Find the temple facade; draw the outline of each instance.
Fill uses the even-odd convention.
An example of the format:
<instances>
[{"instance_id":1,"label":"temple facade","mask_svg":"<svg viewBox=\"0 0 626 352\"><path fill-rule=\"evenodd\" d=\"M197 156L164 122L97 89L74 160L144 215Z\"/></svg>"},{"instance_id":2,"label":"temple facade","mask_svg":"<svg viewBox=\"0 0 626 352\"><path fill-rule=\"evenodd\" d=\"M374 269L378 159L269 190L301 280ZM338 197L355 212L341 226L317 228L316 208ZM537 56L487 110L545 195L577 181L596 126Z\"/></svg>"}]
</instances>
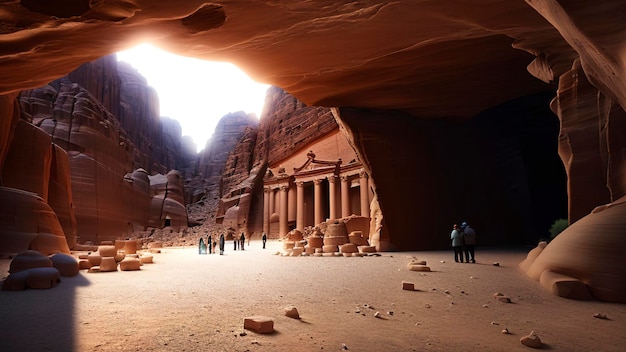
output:
<instances>
[{"instance_id":1,"label":"temple facade","mask_svg":"<svg viewBox=\"0 0 626 352\"><path fill-rule=\"evenodd\" d=\"M263 219L263 231L273 238L282 237L295 228L301 231L306 227L317 225L329 219L338 219L353 215L370 217L370 206L373 196L371 180L343 135L337 130L303 149L269 166L264 178Z\"/></svg>"}]
</instances>

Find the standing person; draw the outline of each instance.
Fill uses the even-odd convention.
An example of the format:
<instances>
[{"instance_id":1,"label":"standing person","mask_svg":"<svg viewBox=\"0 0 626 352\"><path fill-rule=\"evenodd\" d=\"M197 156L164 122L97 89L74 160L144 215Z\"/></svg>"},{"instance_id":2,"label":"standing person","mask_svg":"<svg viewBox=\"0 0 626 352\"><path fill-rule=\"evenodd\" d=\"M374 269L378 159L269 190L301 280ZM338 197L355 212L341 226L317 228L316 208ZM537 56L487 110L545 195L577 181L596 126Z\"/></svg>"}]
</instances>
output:
<instances>
[{"instance_id":1,"label":"standing person","mask_svg":"<svg viewBox=\"0 0 626 352\"><path fill-rule=\"evenodd\" d=\"M242 232L240 238L240 246L241 250L244 250L245 240L245 236L244 232Z\"/></svg>"},{"instance_id":2,"label":"standing person","mask_svg":"<svg viewBox=\"0 0 626 352\"><path fill-rule=\"evenodd\" d=\"M199 249L199 254L207 254L206 247L203 237L200 237L199 242L199 246L198 251Z\"/></svg>"},{"instance_id":3,"label":"standing person","mask_svg":"<svg viewBox=\"0 0 626 352\"><path fill-rule=\"evenodd\" d=\"M461 230L458 226L457 224L453 224L453 229L451 233L450 238L452 242L452 246L454 251L454 254L455 262L459 262L459 258L461 263L462 261L463 263L463 250L462 252L463 244L463 234Z\"/></svg>"},{"instance_id":4,"label":"standing person","mask_svg":"<svg viewBox=\"0 0 626 352\"><path fill-rule=\"evenodd\" d=\"M265 249L267 240L267 237L265 232L263 232L262 237L262 241L263 249Z\"/></svg>"},{"instance_id":5,"label":"standing person","mask_svg":"<svg viewBox=\"0 0 626 352\"><path fill-rule=\"evenodd\" d=\"M213 240L212 246L213 248L213 252L215 255L216 251L216 248L217 244L216 240Z\"/></svg>"},{"instance_id":6,"label":"standing person","mask_svg":"<svg viewBox=\"0 0 626 352\"><path fill-rule=\"evenodd\" d=\"M223 255L225 247L225 240L223 232L220 236L219 242L220 254L221 255Z\"/></svg>"},{"instance_id":7,"label":"standing person","mask_svg":"<svg viewBox=\"0 0 626 352\"><path fill-rule=\"evenodd\" d=\"M238 239L234 236L233 235L233 240L234 250L237 250L238 243Z\"/></svg>"},{"instance_id":8,"label":"standing person","mask_svg":"<svg viewBox=\"0 0 626 352\"><path fill-rule=\"evenodd\" d=\"M212 244L213 244L212 240L212 236L210 235L208 235L207 242L209 253L210 254L212 254Z\"/></svg>"},{"instance_id":9,"label":"standing person","mask_svg":"<svg viewBox=\"0 0 626 352\"><path fill-rule=\"evenodd\" d=\"M463 233L465 248L464 247L466 263L470 261L470 255L471 257L471 262L475 264L475 254L476 234L475 230L466 222L461 223L461 228L463 229Z\"/></svg>"}]
</instances>

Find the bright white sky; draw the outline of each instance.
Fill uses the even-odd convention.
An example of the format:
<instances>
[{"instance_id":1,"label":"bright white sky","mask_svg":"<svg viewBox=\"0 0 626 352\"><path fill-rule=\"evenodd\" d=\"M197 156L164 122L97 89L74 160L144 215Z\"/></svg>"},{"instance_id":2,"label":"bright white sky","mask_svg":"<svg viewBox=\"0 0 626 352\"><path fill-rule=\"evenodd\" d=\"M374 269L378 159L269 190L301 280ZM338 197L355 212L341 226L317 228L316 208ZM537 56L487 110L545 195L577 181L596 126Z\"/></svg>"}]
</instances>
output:
<instances>
[{"instance_id":1,"label":"bright white sky","mask_svg":"<svg viewBox=\"0 0 626 352\"><path fill-rule=\"evenodd\" d=\"M149 85L156 89L160 103L160 115L178 120L182 128L182 135L191 136L199 151L204 149L207 140L211 137L219 120L230 112L244 111L248 113L254 113L260 119L268 85L257 83L231 63L205 61L171 54L148 44L142 44L132 49L117 53L118 61L128 62L145 77Z\"/></svg>"}]
</instances>

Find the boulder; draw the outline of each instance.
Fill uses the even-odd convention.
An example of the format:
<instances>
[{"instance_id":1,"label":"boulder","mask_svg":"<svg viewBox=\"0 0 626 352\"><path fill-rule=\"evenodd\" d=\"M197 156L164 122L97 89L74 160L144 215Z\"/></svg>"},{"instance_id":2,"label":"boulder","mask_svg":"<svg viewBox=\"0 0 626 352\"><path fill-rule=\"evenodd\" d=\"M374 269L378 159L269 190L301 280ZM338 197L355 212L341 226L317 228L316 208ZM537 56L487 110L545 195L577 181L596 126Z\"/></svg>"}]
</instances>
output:
<instances>
[{"instance_id":1,"label":"boulder","mask_svg":"<svg viewBox=\"0 0 626 352\"><path fill-rule=\"evenodd\" d=\"M76 276L79 272L79 265L77 260L73 256L63 253L58 253L51 256L50 258L53 264L53 267L57 269L61 276L68 277Z\"/></svg>"},{"instance_id":2,"label":"boulder","mask_svg":"<svg viewBox=\"0 0 626 352\"><path fill-rule=\"evenodd\" d=\"M37 251L33 250L26 250L16 255L11 262L9 268L9 273L15 273L32 268L45 267L52 267L53 264L49 257Z\"/></svg>"},{"instance_id":3,"label":"boulder","mask_svg":"<svg viewBox=\"0 0 626 352\"><path fill-rule=\"evenodd\" d=\"M259 333L263 334L274 333L274 322L271 318L263 316L250 316L245 318L244 319L244 329L250 330Z\"/></svg>"}]
</instances>

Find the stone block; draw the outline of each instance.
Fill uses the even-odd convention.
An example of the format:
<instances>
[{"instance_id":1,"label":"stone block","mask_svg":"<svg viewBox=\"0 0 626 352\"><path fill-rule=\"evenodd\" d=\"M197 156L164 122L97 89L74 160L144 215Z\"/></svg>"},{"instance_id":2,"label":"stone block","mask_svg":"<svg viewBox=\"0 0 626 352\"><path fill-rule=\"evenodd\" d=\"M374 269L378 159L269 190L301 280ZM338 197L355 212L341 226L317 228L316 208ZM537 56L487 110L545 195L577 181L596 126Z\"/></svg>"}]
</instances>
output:
<instances>
[{"instance_id":1,"label":"stone block","mask_svg":"<svg viewBox=\"0 0 626 352\"><path fill-rule=\"evenodd\" d=\"M354 244L358 246L367 245L369 245L368 240L362 236L362 231L354 231L349 234L349 242Z\"/></svg>"},{"instance_id":2,"label":"stone block","mask_svg":"<svg viewBox=\"0 0 626 352\"><path fill-rule=\"evenodd\" d=\"M244 318L244 329L250 330L258 333L265 334L274 332L274 322L271 318L263 316L252 316Z\"/></svg>"},{"instance_id":3,"label":"stone block","mask_svg":"<svg viewBox=\"0 0 626 352\"><path fill-rule=\"evenodd\" d=\"M310 247L317 248L322 248L324 241L323 237L320 237L312 236L308 238L308 244Z\"/></svg>"},{"instance_id":4,"label":"stone block","mask_svg":"<svg viewBox=\"0 0 626 352\"><path fill-rule=\"evenodd\" d=\"M358 251L361 253L376 253L376 247L374 246L358 246Z\"/></svg>"},{"instance_id":5,"label":"stone block","mask_svg":"<svg viewBox=\"0 0 626 352\"><path fill-rule=\"evenodd\" d=\"M117 254L117 250L114 245L105 245L107 246L101 245L98 249L98 254L102 257L113 257Z\"/></svg>"},{"instance_id":6,"label":"stone block","mask_svg":"<svg viewBox=\"0 0 626 352\"><path fill-rule=\"evenodd\" d=\"M294 247L292 250L290 255L293 256L298 256L302 255L303 251L304 251L304 247Z\"/></svg>"},{"instance_id":7,"label":"stone block","mask_svg":"<svg viewBox=\"0 0 626 352\"><path fill-rule=\"evenodd\" d=\"M126 240L125 243L124 248L124 252L127 254L135 254L137 251L138 245L138 241L136 240Z\"/></svg>"},{"instance_id":8,"label":"stone block","mask_svg":"<svg viewBox=\"0 0 626 352\"><path fill-rule=\"evenodd\" d=\"M148 255L144 254L139 257L140 262L143 264L153 263L153 257L152 255Z\"/></svg>"},{"instance_id":9,"label":"stone block","mask_svg":"<svg viewBox=\"0 0 626 352\"><path fill-rule=\"evenodd\" d=\"M343 257L351 257L353 254L354 253L348 252L344 252L342 253Z\"/></svg>"},{"instance_id":10,"label":"stone block","mask_svg":"<svg viewBox=\"0 0 626 352\"><path fill-rule=\"evenodd\" d=\"M102 258L100 255L96 254L91 254L88 256L88 260L92 266L96 266L100 265Z\"/></svg>"},{"instance_id":11,"label":"stone block","mask_svg":"<svg viewBox=\"0 0 626 352\"><path fill-rule=\"evenodd\" d=\"M539 280L542 285L553 293L561 297L579 300L592 300L593 298L586 284L575 278L548 270L542 272Z\"/></svg>"},{"instance_id":12,"label":"stone block","mask_svg":"<svg viewBox=\"0 0 626 352\"><path fill-rule=\"evenodd\" d=\"M89 255L87 254L79 254L78 257L78 259L83 259L87 260Z\"/></svg>"},{"instance_id":13,"label":"stone block","mask_svg":"<svg viewBox=\"0 0 626 352\"><path fill-rule=\"evenodd\" d=\"M406 290L413 291L415 290L415 286L413 282L403 281L402 282L402 290Z\"/></svg>"},{"instance_id":14,"label":"stone block","mask_svg":"<svg viewBox=\"0 0 626 352\"><path fill-rule=\"evenodd\" d=\"M292 249L295 245L295 242L293 241L284 241L283 244L283 248L284 250L288 250Z\"/></svg>"},{"instance_id":15,"label":"stone block","mask_svg":"<svg viewBox=\"0 0 626 352\"><path fill-rule=\"evenodd\" d=\"M118 265L114 258L115 257L102 257L102 259L100 265L100 272L106 272L117 271L117 267Z\"/></svg>"},{"instance_id":16,"label":"stone block","mask_svg":"<svg viewBox=\"0 0 626 352\"><path fill-rule=\"evenodd\" d=\"M121 271L129 271L140 270L141 262L139 259L135 258L128 257L123 259L123 260L119 262L119 267Z\"/></svg>"},{"instance_id":17,"label":"stone block","mask_svg":"<svg viewBox=\"0 0 626 352\"><path fill-rule=\"evenodd\" d=\"M349 242L348 237L346 236L326 236L323 241L324 245L334 245L336 246L344 244Z\"/></svg>"},{"instance_id":18,"label":"stone block","mask_svg":"<svg viewBox=\"0 0 626 352\"><path fill-rule=\"evenodd\" d=\"M57 269L61 276L68 277L76 276L79 272L79 267L78 262L73 256L66 254L62 253L58 253L51 256L50 258L53 264L53 267Z\"/></svg>"},{"instance_id":19,"label":"stone block","mask_svg":"<svg viewBox=\"0 0 626 352\"><path fill-rule=\"evenodd\" d=\"M425 265L410 265L409 268L410 271L427 272L431 272L430 267L429 267Z\"/></svg>"},{"instance_id":20,"label":"stone block","mask_svg":"<svg viewBox=\"0 0 626 352\"><path fill-rule=\"evenodd\" d=\"M79 259L78 264L79 270L86 269L88 269L92 267L91 263L86 259Z\"/></svg>"},{"instance_id":21,"label":"stone block","mask_svg":"<svg viewBox=\"0 0 626 352\"><path fill-rule=\"evenodd\" d=\"M340 252L345 253L353 253L358 252L358 249L356 244L351 243L347 243L340 246L339 245Z\"/></svg>"},{"instance_id":22,"label":"stone block","mask_svg":"<svg viewBox=\"0 0 626 352\"><path fill-rule=\"evenodd\" d=\"M321 248L315 248L315 253L321 253L319 254L323 253L323 248L319 247Z\"/></svg>"},{"instance_id":23,"label":"stone block","mask_svg":"<svg viewBox=\"0 0 626 352\"><path fill-rule=\"evenodd\" d=\"M307 244L304 248L304 252L309 255L311 255L315 253L315 249L317 249L308 245Z\"/></svg>"},{"instance_id":24,"label":"stone block","mask_svg":"<svg viewBox=\"0 0 626 352\"><path fill-rule=\"evenodd\" d=\"M121 262L126 256L123 251L121 251L116 254L115 254L114 258L117 263Z\"/></svg>"},{"instance_id":25,"label":"stone block","mask_svg":"<svg viewBox=\"0 0 626 352\"><path fill-rule=\"evenodd\" d=\"M325 245L322 247L323 253L331 253L338 252L338 246L336 245Z\"/></svg>"},{"instance_id":26,"label":"stone block","mask_svg":"<svg viewBox=\"0 0 626 352\"><path fill-rule=\"evenodd\" d=\"M88 273L99 273L100 271L100 266L93 266L88 269Z\"/></svg>"}]
</instances>

